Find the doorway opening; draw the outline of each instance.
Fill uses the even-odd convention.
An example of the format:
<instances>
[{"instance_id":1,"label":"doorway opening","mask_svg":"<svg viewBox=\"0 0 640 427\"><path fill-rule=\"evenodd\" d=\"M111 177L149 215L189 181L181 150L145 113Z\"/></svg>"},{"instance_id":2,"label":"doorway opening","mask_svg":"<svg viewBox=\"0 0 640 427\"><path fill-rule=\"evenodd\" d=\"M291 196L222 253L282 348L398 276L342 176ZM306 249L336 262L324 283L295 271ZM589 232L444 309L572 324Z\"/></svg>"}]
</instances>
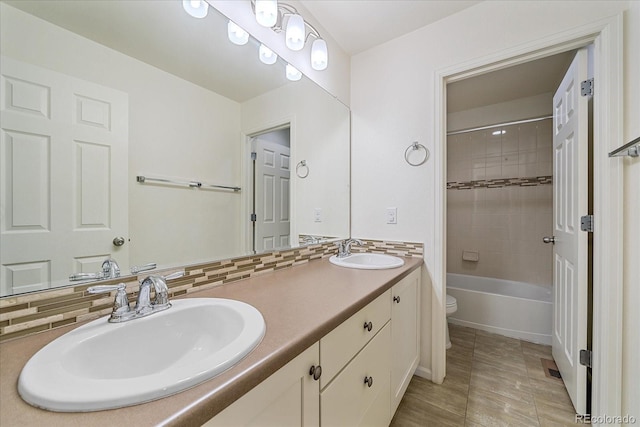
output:
<instances>
[{"instance_id":1,"label":"doorway opening","mask_svg":"<svg viewBox=\"0 0 640 427\"><path fill-rule=\"evenodd\" d=\"M575 304L556 293L553 284L562 276L553 245L559 199L555 182L560 179L566 184L566 169L571 167L558 160L554 137L555 94L577 54L578 50L570 50L446 84L447 112L445 213L447 226L445 238L447 305L451 296L457 299L457 311L448 318L449 322L519 339L550 346L559 329L553 321L565 315L562 305ZM568 382L567 387L578 414L590 413L590 371L581 371L577 387L575 376L564 367ZM581 283L589 297L587 315L581 326L586 332L586 341L575 352L591 349L591 279L592 245L588 245L589 254L581 263L588 267L588 279ZM593 138L589 137L581 166L589 175L585 196L590 202L580 214L593 214L592 147ZM593 49L584 49L585 58L590 50L593 60ZM592 107L584 112L592 114Z\"/></svg>"},{"instance_id":2,"label":"doorway opening","mask_svg":"<svg viewBox=\"0 0 640 427\"><path fill-rule=\"evenodd\" d=\"M251 244L251 252L256 253L290 247L291 224L290 175L291 141L289 124L280 127L256 133L250 136L249 140L251 152L249 169L250 173L251 191L249 233Z\"/></svg>"}]
</instances>

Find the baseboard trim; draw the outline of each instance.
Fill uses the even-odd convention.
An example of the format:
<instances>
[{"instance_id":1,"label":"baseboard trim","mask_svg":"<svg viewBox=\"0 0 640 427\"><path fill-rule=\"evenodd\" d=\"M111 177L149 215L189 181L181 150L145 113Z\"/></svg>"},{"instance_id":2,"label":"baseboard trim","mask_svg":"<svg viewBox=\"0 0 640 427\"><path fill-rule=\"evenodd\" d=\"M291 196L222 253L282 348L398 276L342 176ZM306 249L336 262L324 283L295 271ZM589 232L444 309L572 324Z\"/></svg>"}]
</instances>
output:
<instances>
[{"instance_id":1,"label":"baseboard trim","mask_svg":"<svg viewBox=\"0 0 640 427\"><path fill-rule=\"evenodd\" d=\"M415 371L414 374L420 377L431 381L432 379L432 374L431 369L425 368L421 366L418 366Z\"/></svg>"}]
</instances>

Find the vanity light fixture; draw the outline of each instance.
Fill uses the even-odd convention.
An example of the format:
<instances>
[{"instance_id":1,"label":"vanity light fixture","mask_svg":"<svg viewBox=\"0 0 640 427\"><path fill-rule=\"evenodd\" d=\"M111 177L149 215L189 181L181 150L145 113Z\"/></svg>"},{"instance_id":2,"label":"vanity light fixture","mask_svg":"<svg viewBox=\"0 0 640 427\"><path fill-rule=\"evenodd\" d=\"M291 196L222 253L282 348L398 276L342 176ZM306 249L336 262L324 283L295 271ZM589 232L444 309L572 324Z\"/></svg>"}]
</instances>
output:
<instances>
[{"instance_id":1,"label":"vanity light fixture","mask_svg":"<svg viewBox=\"0 0 640 427\"><path fill-rule=\"evenodd\" d=\"M493 132L492 131L492 135L501 135L506 134L506 131L504 130L498 130Z\"/></svg>"},{"instance_id":2,"label":"vanity light fixture","mask_svg":"<svg viewBox=\"0 0 640 427\"><path fill-rule=\"evenodd\" d=\"M205 18L207 15L209 6L207 2L203 0L183 0L182 2L184 10L193 17L198 18Z\"/></svg>"},{"instance_id":3,"label":"vanity light fixture","mask_svg":"<svg viewBox=\"0 0 640 427\"><path fill-rule=\"evenodd\" d=\"M244 45L248 42L249 38L249 34L243 29L233 22L234 21L229 20L228 25L228 37L231 42L237 45Z\"/></svg>"},{"instance_id":4,"label":"vanity light fixture","mask_svg":"<svg viewBox=\"0 0 640 427\"><path fill-rule=\"evenodd\" d=\"M286 78L292 81L297 81L301 79L302 75L302 73L290 64L286 64Z\"/></svg>"},{"instance_id":5,"label":"vanity light fixture","mask_svg":"<svg viewBox=\"0 0 640 427\"><path fill-rule=\"evenodd\" d=\"M273 52L273 51L263 44L261 44L259 50L259 55L260 61L264 63L265 64L270 65L274 64L277 60L278 59L278 55Z\"/></svg>"},{"instance_id":6,"label":"vanity light fixture","mask_svg":"<svg viewBox=\"0 0 640 427\"><path fill-rule=\"evenodd\" d=\"M265 27L272 27L276 24L278 17L278 4L277 0L255 0L255 13L257 22L261 25Z\"/></svg>"},{"instance_id":7,"label":"vanity light fixture","mask_svg":"<svg viewBox=\"0 0 640 427\"><path fill-rule=\"evenodd\" d=\"M311 52L311 64L313 69L320 71L325 70L328 65L328 53L327 44L315 27L305 21L298 11L292 6L286 3L275 0L251 0L251 4L259 24L270 28L275 32L279 33L284 31L286 47L294 51L299 51L303 49L309 37L313 36L315 39L312 45Z\"/></svg>"}]
</instances>

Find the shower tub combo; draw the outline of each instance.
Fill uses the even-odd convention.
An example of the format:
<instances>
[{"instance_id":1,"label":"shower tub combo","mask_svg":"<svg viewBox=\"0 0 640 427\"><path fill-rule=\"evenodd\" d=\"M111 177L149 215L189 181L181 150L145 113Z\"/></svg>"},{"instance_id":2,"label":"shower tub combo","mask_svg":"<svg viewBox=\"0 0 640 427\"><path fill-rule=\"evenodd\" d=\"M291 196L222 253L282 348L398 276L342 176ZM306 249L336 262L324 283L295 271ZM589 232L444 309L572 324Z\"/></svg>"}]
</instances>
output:
<instances>
[{"instance_id":1,"label":"shower tub combo","mask_svg":"<svg viewBox=\"0 0 640 427\"><path fill-rule=\"evenodd\" d=\"M447 293L457 299L458 311L447 318L450 323L482 330L535 343L551 345L552 319L553 307L552 302L551 289L538 285L498 279L447 273Z\"/></svg>"}]
</instances>

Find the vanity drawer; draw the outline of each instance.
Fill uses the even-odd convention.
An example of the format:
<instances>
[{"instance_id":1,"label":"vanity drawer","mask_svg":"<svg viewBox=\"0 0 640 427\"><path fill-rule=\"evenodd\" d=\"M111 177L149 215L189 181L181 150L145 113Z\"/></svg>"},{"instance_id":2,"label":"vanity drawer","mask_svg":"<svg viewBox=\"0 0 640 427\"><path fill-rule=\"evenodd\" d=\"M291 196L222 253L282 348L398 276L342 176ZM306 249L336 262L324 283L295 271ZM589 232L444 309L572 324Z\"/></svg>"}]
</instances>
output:
<instances>
[{"instance_id":1,"label":"vanity drawer","mask_svg":"<svg viewBox=\"0 0 640 427\"><path fill-rule=\"evenodd\" d=\"M365 426L388 426L390 419L390 355L391 333L390 323L387 323L383 328L328 386L321 393L320 401L321 413L320 422L323 427L367 425ZM371 385L365 383L365 379L371 379Z\"/></svg>"},{"instance_id":2,"label":"vanity drawer","mask_svg":"<svg viewBox=\"0 0 640 427\"><path fill-rule=\"evenodd\" d=\"M377 333L391 318L391 290L388 290L337 327L320 340L320 361L323 371L320 381L321 389L331 382L334 377Z\"/></svg>"}]
</instances>

